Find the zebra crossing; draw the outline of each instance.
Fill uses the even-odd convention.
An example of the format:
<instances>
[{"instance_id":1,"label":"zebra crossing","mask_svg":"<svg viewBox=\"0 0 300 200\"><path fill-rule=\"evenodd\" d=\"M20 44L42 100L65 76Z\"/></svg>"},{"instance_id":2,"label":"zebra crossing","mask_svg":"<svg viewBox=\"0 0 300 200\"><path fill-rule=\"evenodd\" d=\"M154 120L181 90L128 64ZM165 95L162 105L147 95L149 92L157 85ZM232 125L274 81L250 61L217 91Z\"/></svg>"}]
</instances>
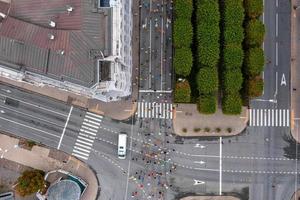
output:
<instances>
[{"instance_id":1,"label":"zebra crossing","mask_svg":"<svg viewBox=\"0 0 300 200\"><path fill-rule=\"evenodd\" d=\"M165 103L149 102L138 102L138 106L137 113L138 118L148 118L167 119L173 119L173 104L169 103Z\"/></svg>"},{"instance_id":2,"label":"zebra crossing","mask_svg":"<svg viewBox=\"0 0 300 200\"><path fill-rule=\"evenodd\" d=\"M271 127L289 127L290 125L290 113L289 109L249 109L249 124L250 126Z\"/></svg>"},{"instance_id":3,"label":"zebra crossing","mask_svg":"<svg viewBox=\"0 0 300 200\"><path fill-rule=\"evenodd\" d=\"M77 137L73 150L72 155L73 155L79 158L86 160L88 159L95 139L101 122L103 117L94 113L86 112L84 119L81 126L80 131Z\"/></svg>"}]
</instances>

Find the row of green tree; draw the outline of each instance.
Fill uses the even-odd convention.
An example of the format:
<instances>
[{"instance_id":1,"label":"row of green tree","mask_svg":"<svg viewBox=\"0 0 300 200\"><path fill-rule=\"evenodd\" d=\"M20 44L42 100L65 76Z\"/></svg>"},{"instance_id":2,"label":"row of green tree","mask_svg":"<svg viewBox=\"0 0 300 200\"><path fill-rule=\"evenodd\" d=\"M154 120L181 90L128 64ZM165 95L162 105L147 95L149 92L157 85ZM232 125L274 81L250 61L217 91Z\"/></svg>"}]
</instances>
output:
<instances>
[{"instance_id":1,"label":"row of green tree","mask_svg":"<svg viewBox=\"0 0 300 200\"><path fill-rule=\"evenodd\" d=\"M196 35L197 47L196 49L199 62L198 64L199 70L196 77L197 87L199 92L198 109L201 113L210 114L216 112L219 81L218 76L218 65L220 57L220 42L219 44L220 36L220 18L219 5L218 0L196 0L196 19L197 23L196 25L197 29L195 33Z\"/></svg>"},{"instance_id":2,"label":"row of green tree","mask_svg":"<svg viewBox=\"0 0 300 200\"><path fill-rule=\"evenodd\" d=\"M193 28L191 23L191 19L193 10L193 0L176 0L175 5L174 13L173 34L173 42L174 50L173 65L177 78L185 79L190 75L192 67L193 62L193 58L191 48L193 33ZM185 82L177 81L175 88L175 93L174 98L175 102L188 103L191 99L191 91L189 83L186 79Z\"/></svg>"},{"instance_id":3,"label":"row of green tree","mask_svg":"<svg viewBox=\"0 0 300 200\"><path fill-rule=\"evenodd\" d=\"M222 83L222 107L223 113L228 114L240 114L242 106L242 100L240 95L240 91L242 87L243 79L242 70L242 66L244 54L242 47L242 43L244 39L244 31L243 27L244 17L244 13L243 0L224 0L221 4L221 11L222 15L221 24L222 29L221 36L221 54L220 75Z\"/></svg>"},{"instance_id":4,"label":"row of green tree","mask_svg":"<svg viewBox=\"0 0 300 200\"><path fill-rule=\"evenodd\" d=\"M265 61L264 57L264 53L262 48L263 40L264 42L265 29L264 25L259 19L263 12L263 0L244 0L244 4L246 13L245 23L244 21L245 33L244 47L245 55L243 69L245 80L242 92L245 105L249 104L249 99L260 96L262 95L263 87L263 80L261 76L261 72L263 71Z\"/></svg>"}]
</instances>

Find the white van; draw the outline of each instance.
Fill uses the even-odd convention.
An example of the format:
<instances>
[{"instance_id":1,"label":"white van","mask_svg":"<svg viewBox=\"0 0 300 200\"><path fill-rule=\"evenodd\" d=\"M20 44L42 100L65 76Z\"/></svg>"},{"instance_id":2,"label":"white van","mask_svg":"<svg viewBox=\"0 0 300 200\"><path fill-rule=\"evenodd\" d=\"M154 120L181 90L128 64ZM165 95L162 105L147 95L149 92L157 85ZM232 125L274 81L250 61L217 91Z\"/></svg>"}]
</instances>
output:
<instances>
[{"instance_id":1,"label":"white van","mask_svg":"<svg viewBox=\"0 0 300 200\"><path fill-rule=\"evenodd\" d=\"M119 132L118 141L118 158L121 159L125 159L126 157L126 152L127 138L127 134L123 132L121 132L120 134Z\"/></svg>"}]
</instances>

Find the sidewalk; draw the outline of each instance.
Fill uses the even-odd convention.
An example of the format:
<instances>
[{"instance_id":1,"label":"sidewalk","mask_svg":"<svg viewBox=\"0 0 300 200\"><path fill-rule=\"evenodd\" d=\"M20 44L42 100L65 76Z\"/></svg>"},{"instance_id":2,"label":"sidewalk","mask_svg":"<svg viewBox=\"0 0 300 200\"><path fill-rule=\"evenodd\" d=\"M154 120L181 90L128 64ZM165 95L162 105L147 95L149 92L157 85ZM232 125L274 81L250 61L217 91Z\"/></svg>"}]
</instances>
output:
<instances>
[{"instance_id":1,"label":"sidewalk","mask_svg":"<svg viewBox=\"0 0 300 200\"><path fill-rule=\"evenodd\" d=\"M62 169L70 172L86 181L88 184L86 191L83 195L82 200L91 200L97 198L99 188L96 176L92 170L84 163L79 160L65 154L65 153L53 150L38 146L34 146L31 151L21 148L14 148L14 145L17 145L19 143L19 139L0 134L0 148L9 150L3 154L4 158L11 161L33 168L42 170L46 172L58 169ZM54 158L57 157L64 158L65 163L60 160Z\"/></svg>"},{"instance_id":2,"label":"sidewalk","mask_svg":"<svg viewBox=\"0 0 300 200\"><path fill-rule=\"evenodd\" d=\"M293 9L293 6L300 5L300 1L296 0L291 0L291 34L291 133L294 139L299 143L300 141L300 136L298 132L300 116L300 62L299 58L300 50L300 45L295 44L299 41L300 37L300 22L297 18L296 12L297 12L299 16L299 10L297 11Z\"/></svg>"},{"instance_id":3,"label":"sidewalk","mask_svg":"<svg viewBox=\"0 0 300 200\"><path fill-rule=\"evenodd\" d=\"M200 114L197 109L197 104L178 104L178 108L177 106L175 116L173 120L174 124L174 128L175 134L185 137L194 136L192 137L199 136L229 136L236 135L242 132L246 128L248 119L247 113L247 108L244 106L241 115L224 115L219 108L216 113L212 115L208 115Z\"/></svg>"}]
</instances>

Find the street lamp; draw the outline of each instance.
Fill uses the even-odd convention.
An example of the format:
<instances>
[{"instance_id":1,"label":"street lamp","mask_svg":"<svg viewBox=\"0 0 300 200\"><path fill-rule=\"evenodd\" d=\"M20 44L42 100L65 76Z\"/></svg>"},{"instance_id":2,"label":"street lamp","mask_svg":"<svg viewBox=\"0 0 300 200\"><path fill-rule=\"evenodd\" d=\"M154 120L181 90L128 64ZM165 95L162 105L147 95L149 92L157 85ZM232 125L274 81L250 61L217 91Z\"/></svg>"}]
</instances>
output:
<instances>
[{"instance_id":1,"label":"street lamp","mask_svg":"<svg viewBox=\"0 0 300 200\"><path fill-rule=\"evenodd\" d=\"M0 150L2 152L0 158L2 159L3 158L5 153L6 153L12 149L14 149L18 148L18 145L17 144L12 147L8 149L4 149L4 151L1 147Z\"/></svg>"}]
</instances>

